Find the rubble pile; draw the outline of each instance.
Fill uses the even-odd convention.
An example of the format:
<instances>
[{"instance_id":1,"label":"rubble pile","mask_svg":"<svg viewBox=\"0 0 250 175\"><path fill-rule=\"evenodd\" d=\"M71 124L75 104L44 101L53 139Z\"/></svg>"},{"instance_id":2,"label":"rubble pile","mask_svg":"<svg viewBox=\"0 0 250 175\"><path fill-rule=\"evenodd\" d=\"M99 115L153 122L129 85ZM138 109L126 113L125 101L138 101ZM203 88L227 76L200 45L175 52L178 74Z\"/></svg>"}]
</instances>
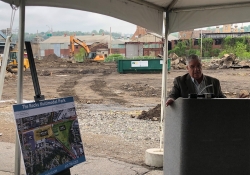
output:
<instances>
[{"instance_id":1,"label":"rubble pile","mask_svg":"<svg viewBox=\"0 0 250 175\"><path fill-rule=\"evenodd\" d=\"M225 54L222 58L212 59L211 60L208 64L203 67L207 67L209 69L223 69L230 68L235 65L238 65L239 61L234 54Z\"/></svg>"},{"instance_id":2,"label":"rubble pile","mask_svg":"<svg viewBox=\"0 0 250 175\"><path fill-rule=\"evenodd\" d=\"M64 60L56 55L57 54L51 54L47 56L42 59L44 61L57 62L64 62Z\"/></svg>"},{"instance_id":3,"label":"rubble pile","mask_svg":"<svg viewBox=\"0 0 250 175\"><path fill-rule=\"evenodd\" d=\"M157 106L153 108L148 111L144 111L144 109L139 116L136 118L140 119L154 121L160 121L161 115L161 104L158 104Z\"/></svg>"},{"instance_id":4,"label":"rubble pile","mask_svg":"<svg viewBox=\"0 0 250 175\"><path fill-rule=\"evenodd\" d=\"M242 61L237 58L236 55L232 54L223 54L225 55L221 58L212 58L212 59L208 61L206 60L202 60L203 69L219 69L238 68L249 68L250 66L250 60L244 60ZM186 69L186 57L180 57L174 53L172 53L168 56L171 60L171 69Z\"/></svg>"},{"instance_id":5,"label":"rubble pile","mask_svg":"<svg viewBox=\"0 0 250 175\"><path fill-rule=\"evenodd\" d=\"M238 95L238 98L250 98L250 94L249 91L245 90L241 90Z\"/></svg>"},{"instance_id":6,"label":"rubble pile","mask_svg":"<svg viewBox=\"0 0 250 175\"><path fill-rule=\"evenodd\" d=\"M212 59L207 67L209 68L207 69L219 69L236 68L249 68L250 66L250 60L242 60L242 61L237 58L236 57L234 54L225 54L222 58L218 59Z\"/></svg>"},{"instance_id":7,"label":"rubble pile","mask_svg":"<svg viewBox=\"0 0 250 175\"><path fill-rule=\"evenodd\" d=\"M5 76L5 80L8 80L14 78L15 80L16 76L14 73L13 73L6 71Z\"/></svg>"},{"instance_id":8,"label":"rubble pile","mask_svg":"<svg viewBox=\"0 0 250 175\"><path fill-rule=\"evenodd\" d=\"M186 57L180 57L174 53L171 53L169 56L169 57L171 60L171 68L174 69L186 69Z\"/></svg>"}]
</instances>

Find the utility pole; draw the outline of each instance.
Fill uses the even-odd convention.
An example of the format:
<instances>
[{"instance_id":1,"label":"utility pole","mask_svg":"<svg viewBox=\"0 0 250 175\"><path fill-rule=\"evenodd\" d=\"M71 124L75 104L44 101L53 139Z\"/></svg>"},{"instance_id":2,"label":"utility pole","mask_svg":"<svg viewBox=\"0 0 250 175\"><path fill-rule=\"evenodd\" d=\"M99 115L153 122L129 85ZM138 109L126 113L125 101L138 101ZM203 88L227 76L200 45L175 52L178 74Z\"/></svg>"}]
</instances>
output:
<instances>
[{"instance_id":1,"label":"utility pole","mask_svg":"<svg viewBox=\"0 0 250 175\"><path fill-rule=\"evenodd\" d=\"M201 52L200 50L201 54L201 58L202 56L202 28L201 30L201 36L200 34L201 40Z\"/></svg>"},{"instance_id":2,"label":"utility pole","mask_svg":"<svg viewBox=\"0 0 250 175\"><path fill-rule=\"evenodd\" d=\"M112 53L111 49L112 51L112 49L111 36L112 38L111 28L110 26L110 56Z\"/></svg>"}]
</instances>

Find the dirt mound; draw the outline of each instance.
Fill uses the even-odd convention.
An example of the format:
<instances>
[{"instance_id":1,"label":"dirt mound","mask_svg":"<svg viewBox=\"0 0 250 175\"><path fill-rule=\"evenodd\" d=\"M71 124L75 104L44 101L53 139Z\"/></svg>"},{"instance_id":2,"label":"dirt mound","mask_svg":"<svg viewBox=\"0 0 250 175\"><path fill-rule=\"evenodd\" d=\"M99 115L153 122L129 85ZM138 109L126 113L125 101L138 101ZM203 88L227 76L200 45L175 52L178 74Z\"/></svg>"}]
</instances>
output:
<instances>
[{"instance_id":1,"label":"dirt mound","mask_svg":"<svg viewBox=\"0 0 250 175\"><path fill-rule=\"evenodd\" d=\"M51 54L47 56L42 59L41 61L45 62L49 61L53 62L51 61L56 62L63 62L63 59L54 54Z\"/></svg>"},{"instance_id":2,"label":"dirt mound","mask_svg":"<svg viewBox=\"0 0 250 175\"><path fill-rule=\"evenodd\" d=\"M160 97L161 93L161 89L157 88L154 87L147 84L142 83L138 82L139 83L133 84L126 83L121 86L122 89L126 91L130 91L132 96L143 97Z\"/></svg>"},{"instance_id":3,"label":"dirt mound","mask_svg":"<svg viewBox=\"0 0 250 175\"><path fill-rule=\"evenodd\" d=\"M156 121L160 121L161 115L161 106L159 103L157 106L152 109L151 109L148 111L142 111L142 113L136 118L146 120Z\"/></svg>"},{"instance_id":4,"label":"dirt mound","mask_svg":"<svg viewBox=\"0 0 250 175\"><path fill-rule=\"evenodd\" d=\"M99 67L104 65L105 64L101 62L97 62L92 60L85 60L82 62L77 62L71 63L73 62L68 62L68 59L64 58L61 58L54 54L49 54L51 55L46 56L42 59L40 60L36 59L35 62L37 66L37 68L49 68L47 67L54 68L78 68L82 67L91 66L95 67L95 66Z\"/></svg>"}]
</instances>

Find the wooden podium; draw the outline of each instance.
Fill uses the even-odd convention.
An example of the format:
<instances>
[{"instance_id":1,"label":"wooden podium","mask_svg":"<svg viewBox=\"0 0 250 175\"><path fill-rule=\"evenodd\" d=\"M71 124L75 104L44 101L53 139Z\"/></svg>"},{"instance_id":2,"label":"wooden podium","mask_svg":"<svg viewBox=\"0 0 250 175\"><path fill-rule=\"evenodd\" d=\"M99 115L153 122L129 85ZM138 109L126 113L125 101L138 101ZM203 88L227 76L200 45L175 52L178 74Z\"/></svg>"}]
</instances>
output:
<instances>
[{"instance_id":1,"label":"wooden podium","mask_svg":"<svg viewBox=\"0 0 250 175\"><path fill-rule=\"evenodd\" d=\"M164 175L250 175L250 99L186 99L178 98L172 106L167 107L166 114L164 121L165 125L164 140Z\"/></svg>"}]
</instances>

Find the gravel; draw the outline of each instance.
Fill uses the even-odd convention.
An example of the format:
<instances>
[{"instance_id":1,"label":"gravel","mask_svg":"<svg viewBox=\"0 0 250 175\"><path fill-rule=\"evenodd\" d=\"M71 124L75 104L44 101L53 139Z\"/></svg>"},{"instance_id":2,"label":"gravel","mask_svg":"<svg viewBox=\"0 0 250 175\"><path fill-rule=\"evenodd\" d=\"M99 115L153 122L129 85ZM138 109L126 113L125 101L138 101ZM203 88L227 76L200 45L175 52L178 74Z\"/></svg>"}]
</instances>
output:
<instances>
[{"instance_id":1,"label":"gravel","mask_svg":"<svg viewBox=\"0 0 250 175\"><path fill-rule=\"evenodd\" d=\"M78 107L77 110L78 118L81 132L91 132L97 134L102 134L113 135L121 137L130 142L140 141L155 142L160 142L160 125L159 121L142 120L135 118L131 118L131 114L136 110L133 108L127 108L127 110L122 109L122 111L117 108L108 110L102 109L104 110L98 110L98 108L89 110L87 109L81 110L85 107ZM137 110L138 112L138 107Z\"/></svg>"},{"instance_id":2,"label":"gravel","mask_svg":"<svg viewBox=\"0 0 250 175\"><path fill-rule=\"evenodd\" d=\"M139 142L145 142L150 145L157 145L160 141L160 125L159 121L141 120L142 119L132 118L131 115L136 117L135 112L138 116L142 110L148 111L152 106L145 107L127 108L123 106L115 105L111 106L107 106L100 104L88 104L80 105L76 104L76 109L81 132L83 133L88 132L95 134L102 134L107 135L118 136L129 142L134 142L132 143ZM14 123L14 119L13 112L9 110L5 111L1 111L0 114L3 117L4 121Z\"/></svg>"}]
</instances>

